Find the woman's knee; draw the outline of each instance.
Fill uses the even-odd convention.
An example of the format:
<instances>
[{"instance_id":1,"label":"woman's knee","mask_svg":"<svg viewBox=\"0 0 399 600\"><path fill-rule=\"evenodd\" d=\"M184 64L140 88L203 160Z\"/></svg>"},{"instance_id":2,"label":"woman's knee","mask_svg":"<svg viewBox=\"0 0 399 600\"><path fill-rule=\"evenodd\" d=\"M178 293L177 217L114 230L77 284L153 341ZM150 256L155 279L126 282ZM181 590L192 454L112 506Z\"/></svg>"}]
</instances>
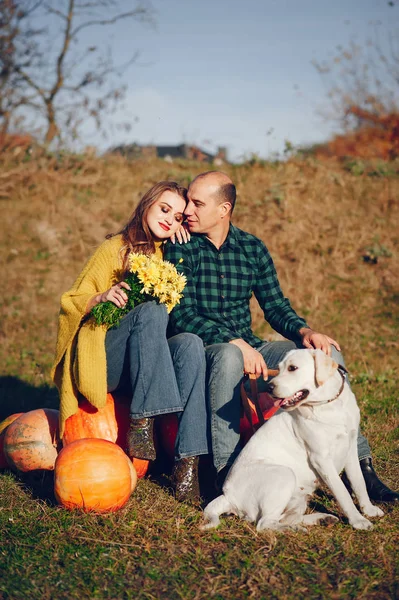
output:
<instances>
[{"instance_id":1,"label":"woman's knee","mask_svg":"<svg viewBox=\"0 0 399 600\"><path fill-rule=\"evenodd\" d=\"M165 329L168 322L168 314L166 308L164 304L159 304L154 301L150 301L141 304L131 311L132 317L137 319L137 321L153 326L160 325Z\"/></svg>"},{"instance_id":2,"label":"woman's knee","mask_svg":"<svg viewBox=\"0 0 399 600\"><path fill-rule=\"evenodd\" d=\"M180 333L168 339L169 346L172 356L177 355L188 355L192 356L195 355L199 359L204 359L205 356L204 351L204 347L202 339L198 336L194 334L190 333Z\"/></svg>"}]
</instances>

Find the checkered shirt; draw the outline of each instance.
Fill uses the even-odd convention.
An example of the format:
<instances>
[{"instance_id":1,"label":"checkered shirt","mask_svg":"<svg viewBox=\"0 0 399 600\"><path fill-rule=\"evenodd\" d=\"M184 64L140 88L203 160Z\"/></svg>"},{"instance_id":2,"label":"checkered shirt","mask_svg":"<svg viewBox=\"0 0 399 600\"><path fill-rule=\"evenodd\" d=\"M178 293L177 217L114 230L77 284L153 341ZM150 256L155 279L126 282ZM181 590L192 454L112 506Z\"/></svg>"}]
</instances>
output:
<instances>
[{"instance_id":1,"label":"checkered shirt","mask_svg":"<svg viewBox=\"0 0 399 600\"><path fill-rule=\"evenodd\" d=\"M228 236L219 250L203 235L192 235L189 244L167 243L164 249L164 258L175 264L178 270L188 278L181 301L173 310L170 316L170 329L173 334L184 332L195 333L203 339L205 345L227 342L240 337L255 348L264 342L251 331L250 299L253 293L264 312L265 318L274 329L288 339L297 339L299 329L307 326L306 322L298 316L282 293L272 259L264 243L254 236L231 225Z\"/></svg>"}]
</instances>

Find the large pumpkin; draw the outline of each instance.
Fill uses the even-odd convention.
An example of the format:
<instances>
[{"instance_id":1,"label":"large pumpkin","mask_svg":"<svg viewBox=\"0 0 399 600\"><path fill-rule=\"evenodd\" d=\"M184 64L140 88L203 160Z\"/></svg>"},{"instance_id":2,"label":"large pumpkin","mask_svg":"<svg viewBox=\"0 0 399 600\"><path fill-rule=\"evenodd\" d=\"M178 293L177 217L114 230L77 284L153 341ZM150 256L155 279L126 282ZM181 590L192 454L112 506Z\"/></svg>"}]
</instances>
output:
<instances>
[{"instance_id":1,"label":"large pumpkin","mask_svg":"<svg viewBox=\"0 0 399 600\"><path fill-rule=\"evenodd\" d=\"M66 420L62 442L64 447L73 442L80 439L91 438L95 438L107 440L119 444L124 450L126 443L126 437L129 425L129 400L122 397L114 398L113 394L107 394L106 404L102 409L97 409L90 404L86 399L82 398L79 401L78 411ZM150 461L134 458L133 463L139 478L144 477L148 470Z\"/></svg>"},{"instance_id":2,"label":"large pumpkin","mask_svg":"<svg viewBox=\"0 0 399 600\"><path fill-rule=\"evenodd\" d=\"M137 483L137 474L130 460L120 447L112 442L100 439L82 439L73 442L64 447L59 454L55 463L54 488L56 499L64 507L70 509L80 508L87 512L91 511L100 513L113 512L125 505Z\"/></svg>"},{"instance_id":3,"label":"large pumpkin","mask_svg":"<svg viewBox=\"0 0 399 600\"><path fill-rule=\"evenodd\" d=\"M53 470L59 444L59 431L58 427L59 415L59 410L47 409L37 409L23 414L7 427L4 438L4 454L10 467L25 472L40 469L49 470Z\"/></svg>"},{"instance_id":4,"label":"large pumpkin","mask_svg":"<svg viewBox=\"0 0 399 600\"><path fill-rule=\"evenodd\" d=\"M4 454L4 442L5 432L6 428L20 416L24 413L16 413L9 416L0 423L0 469L8 467L8 464Z\"/></svg>"}]
</instances>

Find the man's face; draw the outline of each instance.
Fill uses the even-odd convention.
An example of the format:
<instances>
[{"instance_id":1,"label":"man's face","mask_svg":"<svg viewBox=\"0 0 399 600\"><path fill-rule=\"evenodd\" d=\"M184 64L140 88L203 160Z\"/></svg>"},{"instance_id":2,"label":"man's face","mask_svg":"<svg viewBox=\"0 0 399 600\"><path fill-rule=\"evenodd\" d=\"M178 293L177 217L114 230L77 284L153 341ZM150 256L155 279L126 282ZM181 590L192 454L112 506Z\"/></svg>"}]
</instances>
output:
<instances>
[{"instance_id":1,"label":"man's face","mask_svg":"<svg viewBox=\"0 0 399 600\"><path fill-rule=\"evenodd\" d=\"M216 185L211 185L202 179L190 185L188 191L188 202L184 212L190 232L195 233L202 233L207 234L220 224L221 206L215 199L214 195L217 190Z\"/></svg>"}]
</instances>

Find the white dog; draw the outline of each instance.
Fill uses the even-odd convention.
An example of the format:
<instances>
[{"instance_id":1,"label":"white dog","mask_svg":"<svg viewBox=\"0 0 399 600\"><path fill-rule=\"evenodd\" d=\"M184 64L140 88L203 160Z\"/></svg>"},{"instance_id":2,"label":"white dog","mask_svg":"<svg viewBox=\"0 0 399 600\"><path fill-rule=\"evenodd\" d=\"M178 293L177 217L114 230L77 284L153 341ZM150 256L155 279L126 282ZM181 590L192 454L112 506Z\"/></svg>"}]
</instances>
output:
<instances>
[{"instance_id":1,"label":"white dog","mask_svg":"<svg viewBox=\"0 0 399 600\"><path fill-rule=\"evenodd\" d=\"M364 515L372 518L385 514L370 502L357 456L357 438L360 416L356 400L347 383L341 367L320 350L292 350L279 365L279 373L270 384L271 393L282 410L262 426L249 441L235 461L223 486L223 494L209 503L204 512L205 522L203 529L215 527L219 524L219 515L226 513L234 514L256 524L257 530L270 529L278 530L316 524L323 520L334 521L338 518L329 514L317 512L305 515L307 500L322 480L328 486L352 526L357 529L372 529L372 523L358 512L339 474L344 469Z\"/></svg>"}]
</instances>

